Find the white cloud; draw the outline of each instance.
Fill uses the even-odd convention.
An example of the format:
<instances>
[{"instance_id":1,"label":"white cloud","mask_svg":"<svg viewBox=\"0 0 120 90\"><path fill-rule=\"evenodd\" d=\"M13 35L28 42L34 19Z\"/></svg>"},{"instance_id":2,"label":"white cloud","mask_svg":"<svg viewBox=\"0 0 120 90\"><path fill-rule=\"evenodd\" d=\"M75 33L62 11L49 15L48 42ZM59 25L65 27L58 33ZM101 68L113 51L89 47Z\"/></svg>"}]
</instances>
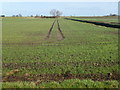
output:
<instances>
[{"instance_id":1,"label":"white cloud","mask_svg":"<svg viewBox=\"0 0 120 90\"><path fill-rule=\"evenodd\" d=\"M120 0L1 0L1 2L119 2Z\"/></svg>"}]
</instances>

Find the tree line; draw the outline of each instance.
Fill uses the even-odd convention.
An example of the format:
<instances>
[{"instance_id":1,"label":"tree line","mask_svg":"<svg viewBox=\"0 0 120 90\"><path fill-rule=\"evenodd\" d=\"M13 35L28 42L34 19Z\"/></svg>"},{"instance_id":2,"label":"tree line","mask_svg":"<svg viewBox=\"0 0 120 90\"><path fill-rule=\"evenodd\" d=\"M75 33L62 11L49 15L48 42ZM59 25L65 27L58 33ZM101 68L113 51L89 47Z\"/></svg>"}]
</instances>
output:
<instances>
[{"instance_id":1,"label":"tree line","mask_svg":"<svg viewBox=\"0 0 120 90\"><path fill-rule=\"evenodd\" d=\"M54 9L53 9L48 13L51 13L49 14L53 16L48 16L40 15L36 14L35 16L33 15L27 16L30 17L34 17L38 18L36 17L47 18L53 18L60 17L63 13L61 11ZM17 14L19 15L12 15L12 17L22 17L22 14ZM108 15L106 16L120 16L120 15L114 14L110 14ZM0 15L0 17L5 17L5 15Z\"/></svg>"},{"instance_id":2,"label":"tree line","mask_svg":"<svg viewBox=\"0 0 120 90\"><path fill-rule=\"evenodd\" d=\"M54 17L54 18L58 17L62 15L62 12L58 10L54 9L53 9L48 13L51 13L49 14L53 16L47 16L39 15L41 16L37 15L33 16L35 15L28 16L31 17L38 17L45 18ZM12 15L12 17L23 17L22 14L17 14L19 15ZM5 15L0 15L0 17L5 17Z\"/></svg>"}]
</instances>

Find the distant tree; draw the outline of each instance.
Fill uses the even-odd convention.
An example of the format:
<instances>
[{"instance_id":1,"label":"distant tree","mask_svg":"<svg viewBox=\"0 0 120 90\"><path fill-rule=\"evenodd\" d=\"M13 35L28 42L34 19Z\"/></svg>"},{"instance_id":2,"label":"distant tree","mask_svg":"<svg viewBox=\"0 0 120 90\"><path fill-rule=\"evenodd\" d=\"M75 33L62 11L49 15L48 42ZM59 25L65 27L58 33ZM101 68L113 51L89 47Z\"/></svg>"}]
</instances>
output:
<instances>
[{"instance_id":1,"label":"distant tree","mask_svg":"<svg viewBox=\"0 0 120 90\"><path fill-rule=\"evenodd\" d=\"M113 14L112 16L117 16L117 14Z\"/></svg>"},{"instance_id":2,"label":"distant tree","mask_svg":"<svg viewBox=\"0 0 120 90\"><path fill-rule=\"evenodd\" d=\"M56 9L54 9L50 11L50 14L54 16L56 16Z\"/></svg>"},{"instance_id":3,"label":"distant tree","mask_svg":"<svg viewBox=\"0 0 120 90\"><path fill-rule=\"evenodd\" d=\"M5 15L1 15L0 17L5 17Z\"/></svg>"},{"instance_id":4,"label":"distant tree","mask_svg":"<svg viewBox=\"0 0 120 90\"><path fill-rule=\"evenodd\" d=\"M30 16L33 17L33 15Z\"/></svg>"},{"instance_id":5,"label":"distant tree","mask_svg":"<svg viewBox=\"0 0 120 90\"><path fill-rule=\"evenodd\" d=\"M117 16L117 14L110 14L110 16Z\"/></svg>"},{"instance_id":6,"label":"distant tree","mask_svg":"<svg viewBox=\"0 0 120 90\"><path fill-rule=\"evenodd\" d=\"M20 14L18 14L18 17L22 17L22 15Z\"/></svg>"},{"instance_id":7,"label":"distant tree","mask_svg":"<svg viewBox=\"0 0 120 90\"><path fill-rule=\"evenodd\" d=\"M50 12L50 14L56 17L60 16L61 14L62 16L62 12L58 10L54 9L53 8Z\"/></svg>"},{"instance_id":8,"label":"distant tree","mask_svg":"<svg viewBox=\"0 0 120 90\"><path fill-rule=\"evenodd\" d=\"M56 16L61 16L62 14L62 12L57 10L56 12Z\"/></svg>"},{"instance_id":9,"label":"distant tree","mask_svg":"<svg viewBox=\"0 0 120 90\"><path fill-rule=\"evenodd\" d=\"M16 15L16 17L19 17L19 15Z\"/></svg>"},{"instance_id":10,"label":"distant tree","mask_svg":"<svg viewBox=\"0 0 120 90\"><path fill-rule=\"evenodd\" d=\"M17 17L14 15L12 15L12 17Z\"/></svg>"}]
</instances>

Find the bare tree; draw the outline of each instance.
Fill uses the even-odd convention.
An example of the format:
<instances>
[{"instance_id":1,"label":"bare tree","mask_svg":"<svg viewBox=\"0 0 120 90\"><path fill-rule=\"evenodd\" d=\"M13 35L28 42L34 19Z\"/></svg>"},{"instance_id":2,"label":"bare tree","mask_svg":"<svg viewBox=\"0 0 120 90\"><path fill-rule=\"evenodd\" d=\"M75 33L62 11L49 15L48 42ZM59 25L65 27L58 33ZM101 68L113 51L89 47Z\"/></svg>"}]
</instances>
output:
<instances>
[{"instance_id":1,"label":"bare tree","mask_svg":"<svg viewBox=\"0 0 120 90\"><path fill-rule=\"evenodd\" d=\"M50 14L54 16L56 16L56 9L54 9L50 11Z\"/></svg>"},{"instance_id":2,"label":"bare tree","mask_svg":"<svg viewBox=\"0 0 120 90\"><path fill-rule=\"evenodd\" d=\"M62 16L62 12L58 10L54 9L50 11L50 14L56 17L60 16L61 14Z\"/></svg>"},{"instance_id":3,"label":"bare tree","mask_svg":"<svg viewBox=\"0 0 120 90\"><path fill-rule=\"evenodd\" d=\"M62 15L62 12L58 10L56 12L56 16L58 16Z\"/></svg>"}]
</instances>

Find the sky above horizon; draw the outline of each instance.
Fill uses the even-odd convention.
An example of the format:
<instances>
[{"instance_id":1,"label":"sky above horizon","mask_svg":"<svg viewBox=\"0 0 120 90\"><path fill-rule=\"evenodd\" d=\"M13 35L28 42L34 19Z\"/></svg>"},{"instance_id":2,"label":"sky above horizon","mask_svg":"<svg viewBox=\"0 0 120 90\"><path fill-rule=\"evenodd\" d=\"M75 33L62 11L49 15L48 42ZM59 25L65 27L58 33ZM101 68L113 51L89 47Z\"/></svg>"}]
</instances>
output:
<instances>
[{"instance_id":1,"label":"sky above horizon","mask_svg":"<svg viewBox=\"0 0 120 90\"><path fill-rule=\"evenodd\" d=\"M2 12L0 12L0 14L5 14L6 16L10 16L14 15L21 14L24 16L37 15L35 14L40 15L48 15L49 17L50 13L49 15L50 10L55 9L59 10L63 12L63 16L98 16L109 15L110 13L114 14L118 14L118 2L5 2L0 5L1 6L2 4Z\"/></svg>"},{"instance_id":2,"label":"sky above horizon","mask_svg":"<svg viewBox=\"0 0 120 90\"><path fill-rule=\"evenodd\" d=\"M120 0L1 0L1 2L119 2Z\"/></svg>"}]
</instances>

